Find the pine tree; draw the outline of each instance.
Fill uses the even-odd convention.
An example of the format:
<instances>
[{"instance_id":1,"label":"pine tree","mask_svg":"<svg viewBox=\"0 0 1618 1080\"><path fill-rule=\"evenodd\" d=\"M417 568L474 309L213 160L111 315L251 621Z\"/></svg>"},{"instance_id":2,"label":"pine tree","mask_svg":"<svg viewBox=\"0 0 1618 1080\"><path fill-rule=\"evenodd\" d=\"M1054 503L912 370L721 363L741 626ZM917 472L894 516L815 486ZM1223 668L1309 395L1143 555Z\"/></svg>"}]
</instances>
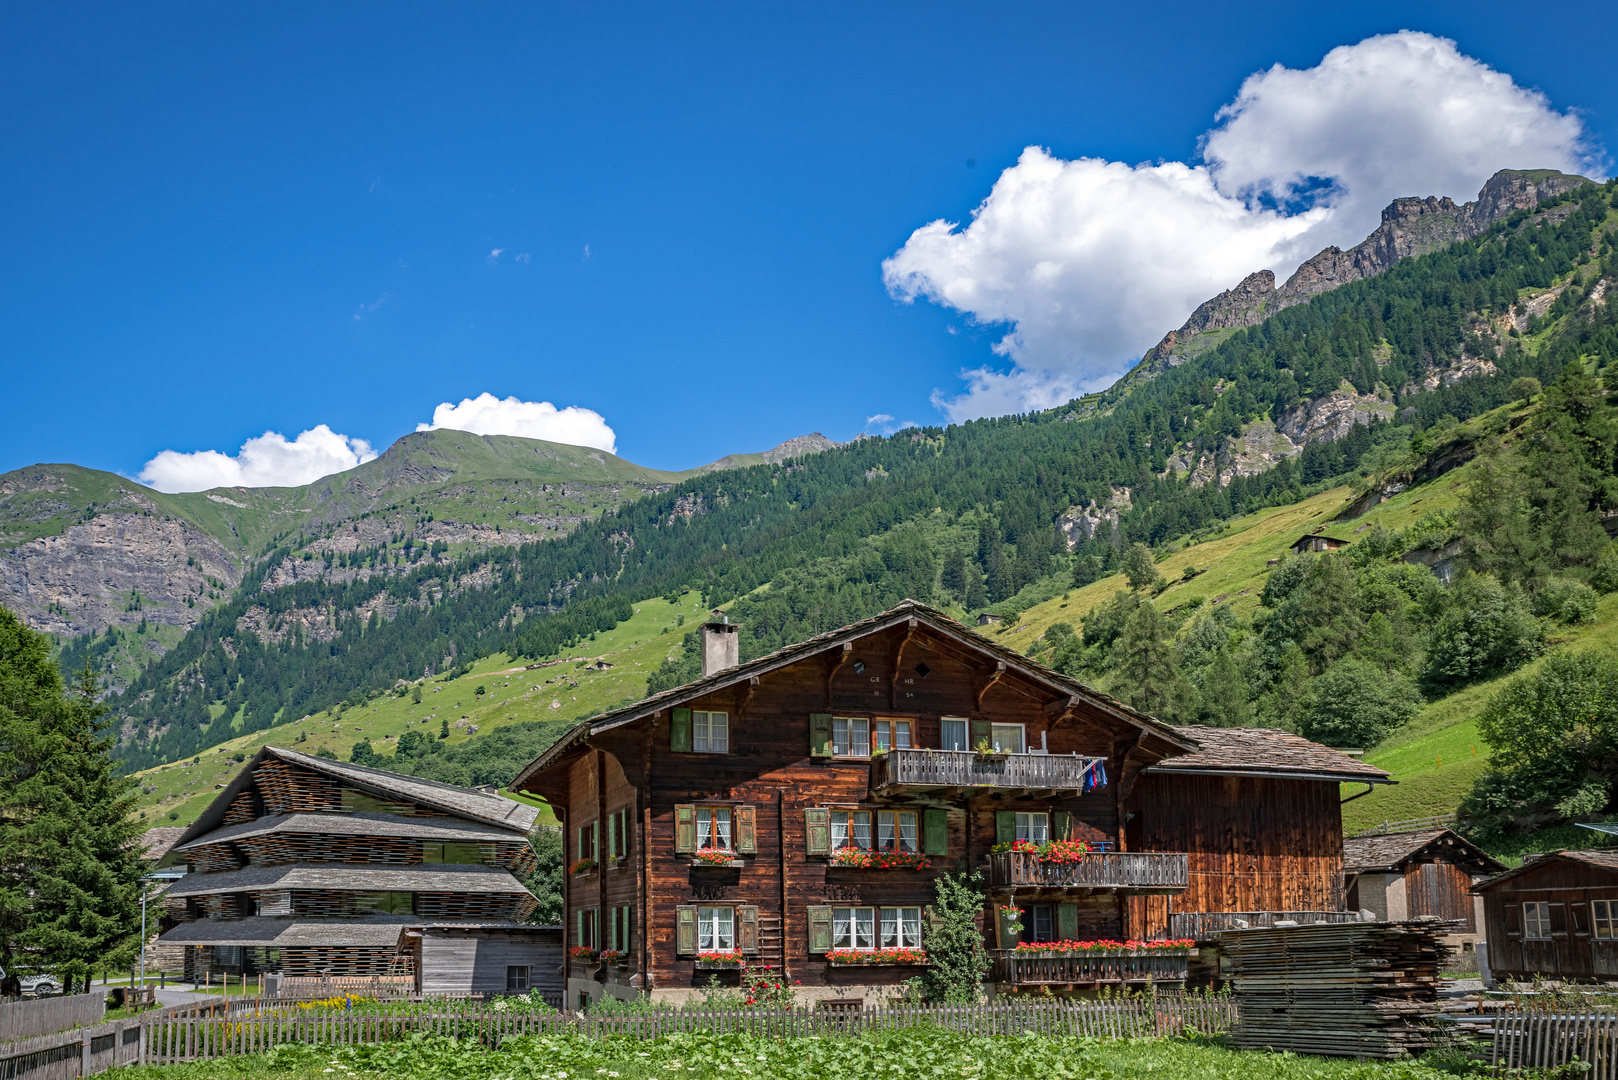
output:
<instances>
[{"instance_id":1,"label":"pine tree","mask_svg":"<svg viewBox=\"0 0 1618 1080\"><path fill-rule=\"evenodd\" d=\"M966 591L967 575L964 553L957 549L950 552L944 557L941 574L941 586L955 597L959 597Z\"/></svg>"},{"instance_id":2,"label":"pine tree","mask_svg":"<svg viewBox=\"0 0 1618 1080\"><path fill-rule=\"evenodd\" d=\"M1252 711L1247 683L1228 648L1220 648L1203 674L1201 688L1198 695L1199 709L1196 722L1219 727L1242 727L1252 723Z\"/></svg>"},{"instance_id":3,"label":"pine tree","mask_svg":"<svg viewBox=\"0 0 1618 1080\"><path fill-rule=\"evenodd\" d=\"M967 572L967 581L965 593L965 607L970 611L977 611L987 606L988 598L983 581L982 576L975 567L968 567Z\"/></svg>"},{"instance_id":4,"label":"pine tree","mask_svg":"<svg viewBox=\"0 0 1618 1080\"><path fill-rule=\"evenodd\" d=\"M1159 579L1151 549L1144 544L1137 542L1130 546L1123 559L1123 567L1131 589L1139 590L1155 584Z\"/></svg>"},{"instance_id":5,"label":"pine tree","mask_svg":"<svg viewBox=\"0 0 1618 1080\"><path fill-rule=\"evenodd\" d=\"M1195 692L1180 673L1175 649L1169 640L1161 616L1150 603L1142 603L1126 623L1114 649L1115 676L1112 681L1112 691L1138 710L1171 722L1184 722L1190 712Z\"/></svg>"}]
</instances>

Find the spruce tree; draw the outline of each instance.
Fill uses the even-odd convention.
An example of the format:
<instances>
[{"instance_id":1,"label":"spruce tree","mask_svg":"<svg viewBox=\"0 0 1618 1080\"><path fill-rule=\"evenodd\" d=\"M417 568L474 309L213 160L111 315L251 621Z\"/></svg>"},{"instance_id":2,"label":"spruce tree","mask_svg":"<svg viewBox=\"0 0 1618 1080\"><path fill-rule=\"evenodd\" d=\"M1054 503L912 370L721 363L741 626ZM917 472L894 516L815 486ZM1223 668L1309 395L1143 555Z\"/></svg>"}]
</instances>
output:
<instances>
[{"instance_id":1,"label":"spruce tree","mask_svg":"<svg viewBox=\"0 0 1618 1080\"><path fill-rule=\"evenodd\" d=\"M957 548L948 553L943 560L941 575L941 586L955 597L960 597L966 591L967 575L964 554Z\"/></svg>"},{"instance_id":2,"label":"spruce tree","mask_svg":"<svg viewBox=\"0 0 1618 1080\"><path fill-rule=\"evenodd\" d=\"M1160 615L1150 603L1142 603L1130 617L1114 648L1114 675L1112 690L1135 709L1171 722L1183 722L1188 718L1194 698L1194 690L1180 673L1176 651L1167 636L1166 628Z\"/></svg>"}]
</instances>

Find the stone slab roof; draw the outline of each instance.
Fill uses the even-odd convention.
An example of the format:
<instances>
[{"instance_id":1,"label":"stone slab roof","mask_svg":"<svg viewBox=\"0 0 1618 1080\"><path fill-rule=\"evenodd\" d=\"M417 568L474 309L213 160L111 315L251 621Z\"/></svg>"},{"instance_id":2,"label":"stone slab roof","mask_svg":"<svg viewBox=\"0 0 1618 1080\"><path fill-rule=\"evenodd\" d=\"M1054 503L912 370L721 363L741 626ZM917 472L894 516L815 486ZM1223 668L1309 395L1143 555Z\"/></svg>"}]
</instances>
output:
<instances>
[{"instance_id":1,"label":"stone slab roof","mask_svg":"<svg viewBox=\"0 0 1618 1080\"><path fill-rule=\"evenodd\" d=\"M162 859L186 831L186 827L176 826L165 826L148 829L142 836L143 858L154 860Z\"/></svg>"},{"instance_id":2,"label":"stone slab roof","mask_svg":"<svg viewBox=\"0 0 1618 1080\"><path fill-rule=\"evenodd\" d=\"M1561 850L1544 854L1532 859L1525 856L1525 862L1519 867L1474 885L1473 893L1482 892L1526 874L1535 872L1552 862L1568 863L1608 872L1618 872L1618 850L1610 849ZM1611 879L1603 879L1599 884L1606 885Z\"/></svg>"},{"instance_id":3,"label":"stone slab roof","mask_svg":"<svg viewBox=\"0 0 1618 1080\"><path fill-rule=\"evenodd\" d=\"M357 946L394 947L398 941L404 924L420 925L421 919L410 916L378 916L360 920L293 920L257 916L243 919L205 919L178 925L158 938L158 944L171 945L275 947L326 946Z\"/></svg>"},{"instance_id":4,"label":"stone slab roof","mask_svg":"<svg viewBox=\"0 0 1618 1080\"><path fill-rule=\"evenodd\" d=\"M171 898L263 890L342 890L527 894L525 889L509 872L501 868L471 864L430 864L419 867L366 866L333 863L250 866L230 871L190 874L174 883L165 893Z\"/></svg>"},{"instance_id":5,"label":"stone slab roof","mask_svg":"<svg viewBox=\"0 0 1618 1080\"><path fill-rule=\"evenodd\" d=\"M1367 833L1345 839L1343 849L1344 873L1398 872L1411 862L1449 861L1471 868L1480 873L1499 873L1506 869L1505 865L1452 830L1443 827L1408 831Z\"/></svg>"},{"instance_id":6,"label":"stone slab roof","mask_svg":"<svg viewBox=\"0 0 1618 1080\"><path fill-rule=\"evenodd\" d=\"M299 813L269 816L215 830L198 839L174 848L176 852L191 851L209 844L274 834L312 834L418 838L424 840L462 842L520 840L511 830L453 819L416 817L370 812L350 813Z\"/></svg>"},{"instance_id":7,"label":"stone slab roof","mask_svg":"<svg viewBox=\"0 0 1618 1080\"><path fill-rule=\"evenodd\" d=\"M1148 773L1190 772L1335 780L1346 782L1394 783L1390 774L1340 751L1284 731L1258 728L1219 728L1200 726L1181 726L1174 729L1183 737L1199 744L1200 750L1168 759L1148 768Z\"/></svg>"}]
</instances>

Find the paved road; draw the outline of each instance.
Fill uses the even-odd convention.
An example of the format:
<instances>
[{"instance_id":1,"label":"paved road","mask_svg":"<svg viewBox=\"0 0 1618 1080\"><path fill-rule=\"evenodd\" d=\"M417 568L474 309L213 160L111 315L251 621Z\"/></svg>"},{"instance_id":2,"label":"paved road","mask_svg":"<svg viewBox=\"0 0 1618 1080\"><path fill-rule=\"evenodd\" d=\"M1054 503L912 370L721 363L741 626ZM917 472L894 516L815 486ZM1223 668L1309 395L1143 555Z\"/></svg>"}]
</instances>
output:
<instances>
[{"instance_id":1,"label":"paved road","mask_svg":"<svg viewBox=\"0 0 1618 1080\"><path fill-rule=\"evenodd\" d=\"M217 995L195 992L192 984L176 983L164 988L156 989L155 994L160 1005L174 1005L219 1000L221 995Z\"/></svg>"}]
</instances>

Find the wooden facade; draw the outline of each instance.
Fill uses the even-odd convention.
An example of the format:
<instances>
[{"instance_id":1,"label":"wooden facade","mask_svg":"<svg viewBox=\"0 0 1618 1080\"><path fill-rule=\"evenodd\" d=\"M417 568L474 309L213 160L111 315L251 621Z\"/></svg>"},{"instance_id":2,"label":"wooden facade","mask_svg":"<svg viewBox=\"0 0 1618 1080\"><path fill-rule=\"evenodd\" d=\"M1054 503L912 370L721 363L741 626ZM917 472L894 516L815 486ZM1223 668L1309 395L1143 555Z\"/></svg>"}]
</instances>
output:
<instances>
[{"instance_id":1,"label":"wooden facade","mask_svg":"<svg viewBox=\"0 0 1618 1080\"><path fill-rule=\"evenodd\" d=\"M514 995L537 993L559 1008L563 1000L563 959L562 932L560 926L420 924L403 929L398 951L411 957L416 992L429 996Z\"/></svg>"},{"instance_id":2,"label":"wooden facade","mask_svg":"<svg viewBox=\"0 0 1618 1080\"><path fill-rule=\"evenodd\" d=\"M1494 977L1529 981L1537 975L1555 979L1579 981L1618 981L1618 852L1596 851L1561 851L1530 858L1520 867L1474 886L1483 898L1489 967Z\"/></svg>"},{"instance_id":3,"label":"wooden facade","mask_svg":"<svg viewBox=\"0 0 1618 1080\"><path fill-rule=\"evenodd\" d=\"M888 613L755 661L707 673L699 681L578 726L520 774L512 786L546 798L564 822L568 856L565 933L569 950L625 952L623 965L570 959L568 996L686 995L711 977L704 946L739 948L750 963L780 969L811 998L880 998L918 970L907 966L844 965L828 952L880 943L910 947L912 919L923 925L939 872L966 868L987 870L992 903L1024 907L1022 939L1160 937L1170 900L1191 890L1229 904L1295 897L1319 904L1341 899L1338 783L1317 779L1295 791L1281 781L1153 776L1155 766L1198 750L1194 734L1159 722L986 640L938 612L908 601ZM1278 878L1266 888L1238 890L1188 874L1187 838L1203 846L1204 865L1229 876L1221 853L1250 836L1255 859ZM990 856L992 847L1019 837L1086 840L1094 854L1064 871ZM1230 803L1219 827L1192 826L1201 783ZM986 916L981 925L996 951L1015 945L1011 929ZM859 867L884 847L908 849L892 868ZM1270 799L1280 790L1292 801L1276 808L1235 806L1245 798Z\"/></svg>"},{"instance_id":4,"label":"wooden facade","mask_svg":"<svg viewBox=\"0 0 1618 1080\"><path fill-rule=\"evenodd\" d=\"M522 924L537 903L513 874L532 872L534 856L526 838L538 814L533 808L494 795L323 759L280 748L264 747L166 853L160 865L184 866L189 870L164 893L161 945L182 948L187 975L279 973L290 976L362 976L411 973L412 956L398 950L401 924L475 923L485 927Z\"/></svg>"}]
</instances>

